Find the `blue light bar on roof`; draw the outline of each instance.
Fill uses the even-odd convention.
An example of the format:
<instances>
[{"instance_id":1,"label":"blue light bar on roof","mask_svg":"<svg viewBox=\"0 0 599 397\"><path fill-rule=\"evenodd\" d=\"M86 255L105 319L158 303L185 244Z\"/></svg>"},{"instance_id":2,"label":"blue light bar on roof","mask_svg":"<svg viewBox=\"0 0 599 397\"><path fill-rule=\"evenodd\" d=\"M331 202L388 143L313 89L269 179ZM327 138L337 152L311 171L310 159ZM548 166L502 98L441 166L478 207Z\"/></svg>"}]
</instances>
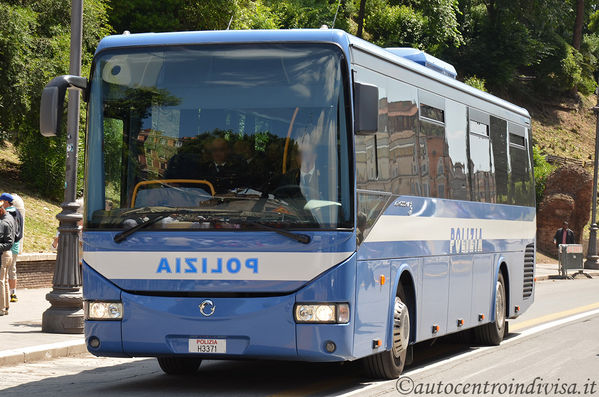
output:
<instances>
[{"instance_id":1,"label":"blue light bar on roof","mask_svg":"<svg viewBox=\"0 0 599 397\"><path fill-rule=\"evenodd\" d=\"M454 79L458 76L456 70L452 65L424 52L424 51L415 48L403 47L397 47L395 48L386 48L386 50L396 55L417 63Z\"/></svg>"}]
</instances>

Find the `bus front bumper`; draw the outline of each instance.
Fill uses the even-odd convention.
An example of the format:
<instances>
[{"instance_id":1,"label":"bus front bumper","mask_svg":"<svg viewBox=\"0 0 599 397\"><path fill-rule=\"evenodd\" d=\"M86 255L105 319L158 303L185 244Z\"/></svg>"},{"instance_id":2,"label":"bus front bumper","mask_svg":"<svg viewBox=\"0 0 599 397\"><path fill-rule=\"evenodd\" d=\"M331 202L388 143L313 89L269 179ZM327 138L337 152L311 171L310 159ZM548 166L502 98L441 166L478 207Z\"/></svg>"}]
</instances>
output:
<instances>
[{"instance_id":1,"label":"bus front bumper","mask_svg":"<svg viewBox=\"0 0 599 397\"><path fill-rule=\"evenodd\" d=\"M203 298L197 297L171 297L138 295L122 292L121 297L124 310L123 321L86 321L86 339L88 350L97 356L156 356L191 355L206 359L229 359L250 358L319 361L342 361L351 359L352 339L352 324L296 324L293 316L296 294L268 297ZM226 340L226 353L199 353L190 351L190 340L213 339ZM200 308L207 300L213 307L203 313Z\"/></svg>"}]
</instances>

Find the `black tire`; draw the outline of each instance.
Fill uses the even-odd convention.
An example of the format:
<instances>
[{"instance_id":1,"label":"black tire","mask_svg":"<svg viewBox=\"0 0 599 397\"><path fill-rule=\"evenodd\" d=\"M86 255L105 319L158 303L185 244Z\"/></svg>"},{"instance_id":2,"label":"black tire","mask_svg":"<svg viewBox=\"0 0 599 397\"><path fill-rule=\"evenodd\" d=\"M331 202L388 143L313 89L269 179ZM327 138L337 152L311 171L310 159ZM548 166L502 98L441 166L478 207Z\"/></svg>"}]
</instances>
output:
<instances>
[{"instance_id":1,"label":"black tire","mask_svg":"<svg viewBox=\"0 0 599 397\"><path fill-rule=\"evenodd\" d=\"M383 379L395 379L401 375L406 361L406 357L409 344L410 332L410 322L409 309L403 288L400 284L395 300L393 320L393 345L391 350L365 357L362 361L364 369L367 375L372 378Z\"/></svg>"},{"instance_id":2,"label":"black tire","mask_svg":"<svg viewBox=\"0 0 599 397\"><path fill-rule=\"evenodd\" d=\"M497 346L501 343L507 328L506 316L507 310L507 302L505 285L502 273L499 273L496 285L495 314L495 321L491 323L485 324L474 329L475 340L477 344Z\"/></svg>"},{"instance_id":3,"label":"black tire","mask_svg":"<svg viewBox=\"0 0 599 397\"><path fill-rule=\"evenodd\" d=\"M188 375L197 372L202 360L201 359L185 357L157 357L158 362L160 367L166 374L171 375Z\"/></svg>"}]
</instances>

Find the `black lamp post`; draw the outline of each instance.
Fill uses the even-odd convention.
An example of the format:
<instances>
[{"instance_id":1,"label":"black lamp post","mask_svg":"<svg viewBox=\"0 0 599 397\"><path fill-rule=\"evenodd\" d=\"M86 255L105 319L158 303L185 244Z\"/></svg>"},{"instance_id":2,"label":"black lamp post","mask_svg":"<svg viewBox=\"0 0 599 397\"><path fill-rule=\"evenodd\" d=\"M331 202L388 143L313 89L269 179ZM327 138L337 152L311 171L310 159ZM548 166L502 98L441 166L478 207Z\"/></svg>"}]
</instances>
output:
<instances>
[{"instance_id":1,"label":"black lamp post","mask_svg":"<svg viewBox=\"0 0 599 397\"><path fill-rule=\"evenodd\" d=\"M584 266L587 269L599 269L599 257L597 254L597 232L598 228L596 220L597 204L597 190L599 159L599 86L596 91L597 99L597 105L593 109L597 118L596 127L595 147L594 158L593 188L592 201L592 216L588 247L586 259Z\"/></svg>"},{"instance_id":2,"label":"black lamp post","mask_svg":"<svg viewBox=\"0 0 599 397\"><path fill-rule=\"evenodd\" d=\"M60 222L59 227L60 236L58 244L56 267L53 280L53 290L46 295L46 299L51 303L51 307L43 313L42 322L42 331L52 333L83 333L84 321L84 315L82 307L81 276L79 265L79 244L78 221L82 219L82 215L77 211L79 205L76 201L79 116L80 94L78 89L70 88L69 93L67 128L66 169L64 201L61 205L63 211L56 216ZM82 0L72 0L71 19L70 75L80 76L81 71L82 26L83 8Z\"/></svg>"}]
</instances>

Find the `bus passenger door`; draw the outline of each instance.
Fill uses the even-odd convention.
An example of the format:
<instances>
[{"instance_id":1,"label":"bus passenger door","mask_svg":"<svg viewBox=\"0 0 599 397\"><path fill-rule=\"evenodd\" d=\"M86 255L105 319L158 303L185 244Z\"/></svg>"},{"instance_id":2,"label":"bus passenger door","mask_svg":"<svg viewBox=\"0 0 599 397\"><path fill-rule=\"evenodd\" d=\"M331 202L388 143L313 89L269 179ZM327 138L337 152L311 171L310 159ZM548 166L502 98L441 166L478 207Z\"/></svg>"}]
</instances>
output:
<instances>
[{"instance_id":1,"label":"bus passenger door","mask_svg":"<svg viewBox=\"0 0 599 397\"><path fill-rule=\"evenodd\" d=\"M439 256L437 257L427 257L423 258L422 273L422 292L420 296L421 305L419 325L417 333L419 341L445 334L447 327L447 318L449 287L449 256ZM438 331L433 333L433 327L438 327Z\"/></svg>"}]
</instances>

